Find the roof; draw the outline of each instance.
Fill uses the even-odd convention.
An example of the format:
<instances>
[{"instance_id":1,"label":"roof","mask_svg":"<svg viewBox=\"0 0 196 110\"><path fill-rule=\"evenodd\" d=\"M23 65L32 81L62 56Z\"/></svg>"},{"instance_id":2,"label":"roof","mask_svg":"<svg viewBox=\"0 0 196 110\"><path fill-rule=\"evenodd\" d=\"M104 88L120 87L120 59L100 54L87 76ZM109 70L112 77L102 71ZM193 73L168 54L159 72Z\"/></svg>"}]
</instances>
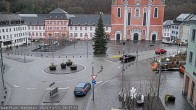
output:
<instances>
[{"instance_id":1,"label":"roof","mask_svg":"<svg viewBox=\"0 0 196 110\"><path fill-rule=\"evenodd\" d=\"M189 20L192 21L196 21L196 15L195 15Z\"/></svg>"},{"instance_id":2,"label":"roof","mask_svg":"<svg viewBox=\"0 0 196 110\"><path fill-rule=\"evenodd\" d=\"M24 22L28 25L44 25L44 19L45 19L50 16L47 14L25 14L27 15L24 14L20 16L26 21Z\"/></svg>"},{"instance_id":3,"label":"roof","mask_svg":"<svg viewBox=\"0 0 196 110\"><path fill-rule=\"evenodd\" d=\"M181 14L175 19L178 21L183 21L191 14Z\"/></svg>"},{"instance_id":4,"label":"roof","mask_svg":"<svg viewBox=\"0 0 196 110\"><path fill-rule=\"evenodd\" d=\"M71 24L74 25L96 25L100 16L99 14L75 14L75 17L70 17L71 21ZM103 24L105 25L109 25L110 27L111 23L111 15L109 14L103 14L102 20L103 18Z\"/></svg>"},{"instance_id":5,"label":"roof","mask_svg":"<svg viewBox=\"0 0 196 110\"><path fill-rule=\"evenodd\" d=\"M173 22L173 20L166 20L165 22L164 20L163 27L166 27L164 28L169 27L170 27Z\"/></svg>"},{"instance_id":6,"label":"roof","mask_svg":"<svg viewBox=\"0 0 196 110\"><path fill-rule=\"evenodd\" d=\"M48 13L50 14L54 13L57 14L55 13L67 14L67 12L66 12L60 8L56 8L56 9Z\"/></svg>"},{"instance_id":7,"label":"roof","mask_svg":"<svg viewBox=\"0 0 196 110\"><path fill-rule=\"evenodd\" d=\"M86 82L81 82L77 84L76 87L84 87L85 83Z\"/></svg>"},{"instance_id":8,"label":"roof","mask_svg":"<svg viewBox=\"0 0 196 110\"><path fill-rule=\"evenodd\" d=\"M6 20L10 20L8 21L13 20L21 20L21 17L17 14L0 14L0 21Z\"/></svg>"},{"instance_id":9,"label":"roof","mask_svg":"<svg viewBox=\"0 0 196 110\"><path fill-rule=\"evenodd\" d=\"M67 15L69 14L60 8L56 8L56 9L50 12L49 13L50 17L49 15L49 19L69 19L69 17Z\"/></svg>"}]
</instances>

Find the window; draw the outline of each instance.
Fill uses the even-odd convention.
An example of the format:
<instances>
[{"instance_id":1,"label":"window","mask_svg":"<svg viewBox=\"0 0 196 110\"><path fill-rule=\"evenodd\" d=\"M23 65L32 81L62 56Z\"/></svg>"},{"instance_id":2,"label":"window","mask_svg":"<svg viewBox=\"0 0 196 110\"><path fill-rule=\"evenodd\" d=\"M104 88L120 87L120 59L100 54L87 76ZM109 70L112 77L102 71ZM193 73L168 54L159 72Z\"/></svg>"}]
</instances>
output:
<instances>
[{"instance_id":1,"label":"window","mask_svg":"<svg viewBox=\"0 0 196 110\"><path fill-rule=\"evenodd\" d=\"M70 37L73 37L73 35L74 34L70 33Z\"/></svg>"},{"instance_id":2,"label":"window","mask_svg":"<svg viewBox=\"0 0 196 110\"><path fill-rule=\"evenodd\" d=\"M3 35L3 39L5 39L5 35Z\"/></svg>"},{"instance_id":3,"label":"window","mask_svg":"<svg viewBox=\"0 0 196 110\"><path fill-rule=\"evenodd\" d=\"M6 27L6 32L8 32L8 29Z\"/></svg>"},{"instance_id":4,"label":"window","mask_svg":"<svg viewBox=\"0 0 196 110\"><path fill-rule=\"evenodd\" d=\"M77 27L75 27L75 30L77 30Z\"/></svg>"},{"instance_id":5,"label":"window","mask_svg":"<svg viewBox=\"0 0 196 110\"><path fill-rule=\"evenodd\" d=\"M135 9L135 18L139 18L140 15L138 14L140 13L139 9Z\"/></svg>"},{"instance_id":6,"label":"window","mask_svg":"<svg viewBox=\"0 0 196 110\"><path fill-rule=\"evenodd\" d=\"M90 30L92 30L92 27L90 27Z\"/></svg>"},{"instance_id":7,"label":"window","mask_svg":"<svg viewBox=\"0 0 196 110\"><path fill-rule=\"evenodd\" d=\"M85 27L85 30L87 30L87 27Z\"/></svg>"},{"instance_id":8,"label":"window","mask_svg":"<svg viewBox=\"0 0 196 110\"><path fill-rule=\"evenodd\" d=\"M77 37L77 33L74 33L74 37Z\"/></svg>"},{"instance_id":9,"label":"window","mask_svg":"<svg viewBox=\"0 0 196 110\"><path fill-rule=\"evenodd\" d=\"M2 32L4 32L4 29L2 29Z\"/></svg>"},{"instance_id":10,"label":"window","mask_svg":"<svg viewBox=\"0 0 196 110\"><path fill-rule=\"evenodd\" d=\"M32 26L32 30L34 30L34 26Z\"/></svg>"},{"instance_id":11,"label":"window","mask_svg":"<svg viewBox=\"0 0 196 110\"><path fill-rule=\"evenodd\" d=\"M93 35L94 34L90 33L90 37L93 37Z\"/></svg>"},{"instance_id":12,"label":"window","mask_svg":"<svg viewBox=\"0 0 196 110\"><path fill-rule=\"evenodd\" d=\"M120 18L121 16L121 9L119 8L117 8L117 17Z\"/></svg>"},{"instance_id":13,"label":"window","mask_svg":"<svg viewBox=\"0 0 196 110\"><path fill-rule=\"evenodd\" d=\"M195 28L192 32L192 36L191 41L195 41L196 32Z\"/></svg>"},{"instance_id":14,"label":"window","mask_svg":"<svg viewBox=\"0 0 196 110\"><path fill-rule=\"evenodd\" d=\"M158 8L154 8L154 18L158 18Z\"/></svg>"},{"instance_id":15,"label":"window","mask_svg":"<svg viewBox=\"0 0 196 110\"><path fill-rule=\"evenodd\" d=\"M143 26L146 26L146 12L144 12L143 19Z\"/></svg>"},{"instance_id":16,"label":"window","mask_svg":"<svg viewBox=\"0 0 196 110\"><path fill-rule=\"evenodd\" d=\"M40 31L40 36L42 36L42 33Z\"/></svg>"},{"instance_id":17,"label":"window","mask_svg":"<svg viewBox=\"0 0 196 110\"><path fill-rule=\"evenodd\" d=\"M108 27L106 27L106 30L108 30Z\"/></svg>"},{"instance_id":18,"label":"window","mask_svg":"<svg viewBox=\"0 0 196 110\"><path fill-rule=\"evenodd\" d=\"M72 27L70 27L70 30L72 30Z\"/></svg>"},{"instance_id":19,"label":"window","mask_svg":"<svg viewBox=\"0 0 196 110\"><path fill-rule=\"evenodd\" d=\"M189 63L192 64L193 52L190 52L189 57Z\"/></svg>"},{"instance_id":20,"label":"window","mask_svg":"<svg viewBox=\"0 0 196 110\"><path fill-rule=\"evenodd\" d=\"M41 26L39 26L39 30L41 30Z\"/></svg>"},{"instance_id":21,"label":"window","mask_svg":"<svg viewBox=\"0 0 196 110\"><path fill-rule=\"evenodd\" d=\"M80 37L82 37L82 33L80 33Z\"/></svg>"},{"instance_id":22,"label":"window","mask_svg":"<svg viewBox=\"0 0 196 110\"><path fill-rule=\"evenodd\" d=\"M9 32L11 32L11 28L9 28Z\"/></svg>"},{"instance_id":23,"label":"window","mask_svg":"<svg viewBox=\"0 0 196 110\"><path fill-rule=\"evenodd\" d=\"M128 16L128 25L132 24L131 23L131 13L129 11Z\"/></svg>"},{"instance_id":24,"label":"window","mask_svg":"<svg viewBox=\"0 0 196 110\"><path fill-rule=\"evenodd\" d=\"M80 30L82 30L82 27L80 27Z\"/></svg>"},{"instance_id":25,"label":"window","mask_svg":"<svg viewBox=\"0 0 196 110\"><path fill-rule=\"evenodd\" d=\"M37 26L35 26L35 30L37 30Z\"/></svg>"}]
</instances>

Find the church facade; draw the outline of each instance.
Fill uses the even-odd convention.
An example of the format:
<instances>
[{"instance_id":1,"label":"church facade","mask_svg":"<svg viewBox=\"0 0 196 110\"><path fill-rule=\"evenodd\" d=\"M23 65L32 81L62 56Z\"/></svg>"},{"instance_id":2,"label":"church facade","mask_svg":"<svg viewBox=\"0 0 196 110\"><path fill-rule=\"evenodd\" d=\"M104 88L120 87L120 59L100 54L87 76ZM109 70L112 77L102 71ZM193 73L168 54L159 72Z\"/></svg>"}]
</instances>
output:
<instances>
[{"instance_id":1,"label":"church facade","mask_svg":"<svg viewBox=\"0 0 196 110\"><path fill-rule=\"evenodd\" d=\"M162 30L164 15L165 0L113 0L111 8L111 30L110 39L113 40L149 40L154 41L161 40L162 36Z\"/></svg>"}]
</instances>

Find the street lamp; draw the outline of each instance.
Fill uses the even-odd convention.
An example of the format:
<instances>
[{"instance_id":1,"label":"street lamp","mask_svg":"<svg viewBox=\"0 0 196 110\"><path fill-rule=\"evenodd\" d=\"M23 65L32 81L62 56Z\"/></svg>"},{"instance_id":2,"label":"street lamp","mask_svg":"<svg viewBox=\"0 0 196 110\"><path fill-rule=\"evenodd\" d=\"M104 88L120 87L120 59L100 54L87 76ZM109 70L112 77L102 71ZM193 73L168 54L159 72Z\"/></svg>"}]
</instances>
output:
<instances>
[{"instance_id":1,"label":"street lamp","mask_svg":"<svg viewBox=\"0 0 196 110\"><path fill-rule=\"evenodd\" d=\"M51 34L52 36L51 32L48 33L49 37L49 45L52 47L50 48L52 53L52 57L54 58L53 47L52 49L53 45L51 37Z\"/></svg>"},{"instance_id":2,"label":"street lamp","mask_svg":"<svg viewBox=\"0 0 196 110\"><path fill-rule=\"evenodd\" d=\"M87 43L87 59L88 57L88 35L86 33L85 35Z\"/></svg>"},{"instance_id":3,"label":"street lamp","mask_svg":"<svg viewBox=\"0 0 196 110\"><path fill-rule=\"evenodd\" d=\"M159 97L160 88L160 84L161 72L161 66L162 62L161 64L161 59L158 59L159 67L159 73L158 82L158 86L157 97L157 101Z\"/></svg>"},{"instance_id":4,"label":"street lamp","mask_svg":"<svg viewBox=\"0 0 196 110\"><path fill-rule=\"evenodd\" d=\"M1 71L2 81L3 87L5 87L4 80L4 75L3 77L4 71L4 66L3 61L2 50L1 46L2 42L0 42L0 48L1 60Z\"/></svg>"}]
</instances>

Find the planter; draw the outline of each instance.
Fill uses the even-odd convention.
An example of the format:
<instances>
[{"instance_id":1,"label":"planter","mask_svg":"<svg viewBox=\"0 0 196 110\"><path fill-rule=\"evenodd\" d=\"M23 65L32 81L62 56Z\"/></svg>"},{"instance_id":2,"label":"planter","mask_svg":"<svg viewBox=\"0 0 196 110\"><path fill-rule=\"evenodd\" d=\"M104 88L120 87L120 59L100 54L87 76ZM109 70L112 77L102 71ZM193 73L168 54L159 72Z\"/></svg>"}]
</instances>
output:
<instances>
[{"instance_id":1,"label":"planter","mask_svg":"<svg viewBox=\"0 0 196 110\"><path fill-rule=\"evenodd\" d=\"M56 70L56 66L49 66L49 69L52 71Z\"/></svg>"},{"instance_id":2,"label":"planter","mask_svg":"<svg viewBox=\"0 0 196 110\"><path fill-rule=\"evenodd\" d=\"M61 69L66 69L66 64L65 63L61 63Z\"/></svg>"},{"instance_id":3,"label":"planter","mask_svg":"<svg viewBox=\"0 0 196 110\"><path fill-rule=\"evenodd\" d=\"M76 65L72 66L74 65L70 66L70 69L73 70L77 70L77 66Z\"/></svg>"},{"instance_id":4,"label":"planter","mask_svg":"<svg viewBox=\"0 0 196 110\"><path fill-rule=\"evenodd\" d=\"M67 67L68 66L71 66L73 62L66 62Z\"/></svg>"},{"instance_id":5,"label":"planter","mask_svg":"<svg viewBox=\"0 0 196 110\"><path fill-rule=\"evenodd\" d=\"M165 102L175 102L175 97L172 95L165 95Z\"/></svg>"}]
</instances>

